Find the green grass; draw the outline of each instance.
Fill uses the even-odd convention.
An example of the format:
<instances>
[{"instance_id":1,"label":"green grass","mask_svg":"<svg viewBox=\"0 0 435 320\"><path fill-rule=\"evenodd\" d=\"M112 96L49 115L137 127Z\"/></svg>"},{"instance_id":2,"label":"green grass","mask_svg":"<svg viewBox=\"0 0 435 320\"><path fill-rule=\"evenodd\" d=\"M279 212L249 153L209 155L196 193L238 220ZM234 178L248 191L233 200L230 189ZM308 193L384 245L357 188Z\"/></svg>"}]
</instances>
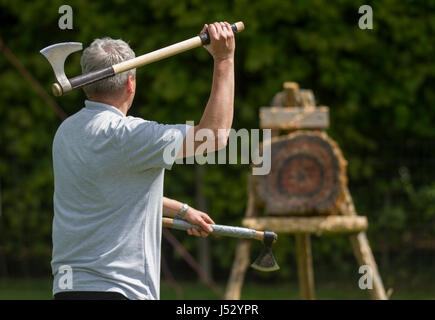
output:
<instances>
[{"instance_id":1,"label":"green grass","mask_svg":"<svg viewBox=\"0 0 435 320\"><path fill-rule=\"evenodd\" d=\"M28 279L18 278L19 279L8 278L6 279L0 279L0 300L44 300L51 299L51 291L52 279L36 279L32 278ZM242 292L242 299L263 300L271 299L275 300L288 299L299 299L299 291L296 283L266 284L246 283ZM209 300L216 299L221 299L221 297L208 287L196 282L185 282L179 283L180 289L178 293L167 282L162 282L161 287L161 299L184 299L188 300L201 299ZM316 299L368 299L368 293L361 290L349 283L344 284L340 283L316 283ZM435 289L429 286L427 288L420 286L418 287L411 286L407 287L395 287L391 299L435 299ZM224 287L223 285L218 289L223 293Z\"/></svg>"},{"instance_id":2,"label":"green grass","mask_svg":"<svg viewBox=\"0 0 435 320\"><path fill-rule=\"evenodd\" d=\"M17 279L9 278L5 279L3 277L0 281L0 300L42 300L51 299L51 293L52 279L38 279L32 278L28 279L22 278Z\"/></svg>"}]
</instances>

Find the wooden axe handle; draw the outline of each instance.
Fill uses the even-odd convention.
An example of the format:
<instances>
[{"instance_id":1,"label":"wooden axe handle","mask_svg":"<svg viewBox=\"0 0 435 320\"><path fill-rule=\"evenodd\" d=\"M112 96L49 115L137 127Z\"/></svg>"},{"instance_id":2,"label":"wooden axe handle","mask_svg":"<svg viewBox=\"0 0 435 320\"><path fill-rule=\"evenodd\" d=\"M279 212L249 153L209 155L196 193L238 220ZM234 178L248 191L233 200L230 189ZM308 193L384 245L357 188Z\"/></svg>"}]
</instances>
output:
<instances>
[{"instance_id":1,"label":"wooden axe handle","mask_svg":"<svg viewBox=\"0 0 435 320\"><path fill-rule=\"evenodd\" d=\"M206 45L210 43L210 37L207 31L199 35L189 39L157 50L120 63L114 65L106 68L77 76L69 79L71 86L71 90L85 86L95 82L123 72L149 64L158 61L203 45ZM60 96L66 93L58 83L54 83L52 87L54 95ZM244 26L243 22L237 22L230 25L234 33L240 32L244 30Z\"/></svg>"},{"instance_id":2,"label":"wooden axe handle","mask_svg":"<svg viewBox=\"0 0 435 320\"><path fill-rule=\"evenodd\" d=\"M124 72L131 69L139 67L164 59L189 50L198 47L202 45L206 45L210 43L210 37L207 31L199 35L189 39L163 48L140 56L133 59L129 60L113 65L114 73L116 74ZM234 33L240 32L244 30L244 26L243 22L237 22L231 25L231 26Z\"/></svg>"},{"instance_id":3,"label":"wooden axe handle","mask_svg":"<svg viewBox=\"0 0 435 320\"><path fill-rule=\"evenodd\" d=\"M237 238L252 239L263 241L264 240L265 232L241 227L228 226L224 225L210 224L213 230L212 234ZM162 220L163 227L186 231L187 229L194 228L200 228L197 226L189 223L183 220L164 217Z\"/></svg>"}]
</instances>

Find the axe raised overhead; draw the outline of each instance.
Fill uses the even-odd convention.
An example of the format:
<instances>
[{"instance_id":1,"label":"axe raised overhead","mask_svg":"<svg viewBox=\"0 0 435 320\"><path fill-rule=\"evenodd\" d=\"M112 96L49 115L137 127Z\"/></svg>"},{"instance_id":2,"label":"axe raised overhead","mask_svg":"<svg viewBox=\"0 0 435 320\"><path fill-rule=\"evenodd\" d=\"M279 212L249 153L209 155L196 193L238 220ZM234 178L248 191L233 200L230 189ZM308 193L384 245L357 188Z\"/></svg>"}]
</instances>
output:
<instances>
[{"instance_id":1,"label":"axe raised overhead","mask_svg":"<svg viewBox=\"0 0 435 320\"><path fill-rule=\"evenodd\" d=\"M278 235L271 231L259 231L251 229L239 227L220 225L213 224L209 226L213 228L212 234L231 237L247 239L253 239L262 241L266 245L258 257L251 265L252 268L260 271L267 272L279 270L279 267L273 255L271 248L272 244L278 240ZM200 228L183 220L167 218L163 218L163 219L163 227L186 231L187 230L193 228Z\"/></svg>"},{"instance_id":2,"label":"axe raised overhead","mask_svg":"<svg viewBox=\"0 0 435 320\"><path fill-rule=\"evenodd\" d=\"M75 89L88 85L92 83L129 70L146 65L194 48L210 43L210 37L207 31L195 37L160 49L114 65L98 70L84 74L68 79L64 70L64 63L66 59L71 53L82 50L82 44L78 42L67 42L50 45L40 51L47 59L50 63L54 71L57 82L52 85L53 94L56 96L61 96ZM244 26L243 22L237 22L230 25L234 33L240 32L244 30Z\"/></svg>"}]
</instances>

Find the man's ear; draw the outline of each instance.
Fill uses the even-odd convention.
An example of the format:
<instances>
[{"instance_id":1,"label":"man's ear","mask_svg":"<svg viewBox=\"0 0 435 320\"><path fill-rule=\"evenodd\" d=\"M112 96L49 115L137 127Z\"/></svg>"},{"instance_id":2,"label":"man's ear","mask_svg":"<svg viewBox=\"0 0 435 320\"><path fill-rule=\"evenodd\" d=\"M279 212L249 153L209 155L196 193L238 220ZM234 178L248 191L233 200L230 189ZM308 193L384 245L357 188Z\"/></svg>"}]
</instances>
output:
<instances>
[{"instance_id":1,"label":"man's ear","mask_svg":"<svg viewBox=\"0 0 435 320\"><path fill-rule=\"evenodd\" d=\"M126 84L126 88L128 93L134 93L135 91L135 82L134 84L135 79L130 75L129 74Z\"/></svg>"}]
</instances>

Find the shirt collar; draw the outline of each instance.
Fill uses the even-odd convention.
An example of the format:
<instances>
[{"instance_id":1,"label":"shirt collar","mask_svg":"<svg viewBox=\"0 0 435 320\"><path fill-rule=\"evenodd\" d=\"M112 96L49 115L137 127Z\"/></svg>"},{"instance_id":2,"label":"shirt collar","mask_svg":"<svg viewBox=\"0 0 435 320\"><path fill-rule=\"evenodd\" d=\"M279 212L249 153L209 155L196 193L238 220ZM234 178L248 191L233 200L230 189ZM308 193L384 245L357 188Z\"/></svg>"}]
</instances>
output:
<instances>
[{"instance_id":1,"label":"shirt collar","mask_svg":"<svg viewBox=\"0 0 435 320\"><path fill-rule=\"evenodd\" d=\"M103 111L107 110L115 113L123 117L125 117L125 116L120 110L115 107L111 105L99 102L89 100L85 100L85 104L86 108L95 110L99 110Z\"/></svg>"}]
</instances>

